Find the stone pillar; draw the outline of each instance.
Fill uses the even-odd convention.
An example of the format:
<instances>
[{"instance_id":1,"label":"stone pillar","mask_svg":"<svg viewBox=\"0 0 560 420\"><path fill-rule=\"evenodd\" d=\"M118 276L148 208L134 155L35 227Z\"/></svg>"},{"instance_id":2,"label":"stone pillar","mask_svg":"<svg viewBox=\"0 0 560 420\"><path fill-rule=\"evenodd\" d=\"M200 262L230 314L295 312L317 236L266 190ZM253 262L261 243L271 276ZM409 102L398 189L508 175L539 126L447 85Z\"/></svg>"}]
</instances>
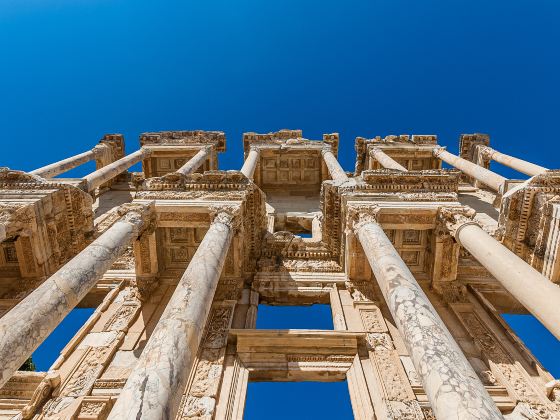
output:
<instances>
[{"instance_id":1,"label":"stone pillar","mask_svg":"<svg viewBox=\"0 0 560 420\"><path fill-rule=\"evenodd\" d=\"M495 191L502 193L503 185L507 179L497 174L458 156L452 154L441 148L435 148L433 151L434 156L451 165L480 182L486 185Z\"/></svg>"},{"instance_id":2,"label":"stone pillar","mask_svg":"<svg viewBox=\"0 0 560 420\"><path fill-rule=\"evenodd\" d=\"M259 154L260 156L260 151L258 147L251 147L250 151L240 171L249 179L253 179L254 173L258 162Z\"/></svg>"},{"instance_id":3,"label":"stone pillar","mask_svg":"<svg viewBox=\"0 0 560 420\"><path fill-rule=\"evenodd\" d=\"M33 352L52 332L66 316L85 296L139 233L146 223L149 207L137 205L99 237L31 293L0 319L0 387L4 385L14 373Z\"/></svg>"},{"instance_id":4,"label":"stone pillar","mask_svg":"<svg viewBox=\"0 0 560 420\"><path fill-rule=\"evenodd\" d=\"M134 370L128 379L109 417L114 420L141 418L147 420L174 419L194 362L211 305L233 236L233 224L237 209L224 207L219 209L210 227L181 278L166 308L147 343Z\"/></svg>"},{"instance_id":5,"label":"stone pillar","mask_svg":"<svg viewBox=\"0 0 560 420\"><path fill-rule=\"evenodd\" d=\"M135 164L150 156L151 152L147 149L141 149L116 161L84 177L87 192L91 192L104 183L114 178Z\"/></svg>"},{"instance_id":6,"label":"stone pillar","mask_svg":"<svg viewBox=\"0 0 560 420\"><path fill-rule=\"evenodd\" d=\"M446 214L447 226L459 244L472 254L496 279L499 283L545 326L556 338L560 339L560 286L553 283L523 260L487 233L475 222L469 218L456 213L451 209L447 210L441 209L440 214Z\"/></svg>"},{"instance_id":7,"label":"stone pillar","mask_svg":"<svg viewBox=\"0 0 560 420\"><path fill-rule=\"evenodd\" d=\"M535 176L544 172L548 170L548 168L543 167L499 152L491 148L486 146L479 147L479 153L481 153L484 158L488 160L493 160L527 175L531 176Z\"/></svg>"},{"instance_id":8,"label":"stone pillar","mask_svg":"<svg viewBox=\"0 0 560 420\"><path fill-rule=\"evenodd\" d=\"M203 164L212 150L212 146L206 146L202 148L190 159L180 168L176 172L181 174L186 175L193 173Z\"/></svg>"},{"instance_id":9,"label":"stone pillar","mask_svg":"<svg viewBox=\"0 0 560 420\"><path fill-rule=\"evenodd\" d=\"M367 213L357 209L353 213L358 217L353 226L398 329L404 341L416 370L420 376L429 401L437 419L500 419L502 416L473 369L425 294L381 227L375 220L375 214Z\"/></svg>"},{"instance_id":10,"label":"stone pillar","mask_svg":"<svg viewBox=\"0 0 560 420\"><path fill-rule=\"evenodd\" d=\"M332 152L330 147L322 148L322 153L324 161L328 169L330 175L333 180L338 181L344 181L348 180L348 177L336 158Z\"/></svg>"},{"instance_id":11,"label":"stone pillar","mask_svg":"<svg viewBox=\"0 0 560 420\"><path fill-rule=\"evenodd\" d=\"M379 162L383 167L387 169L392 169L407 172L408 170L386 154L379 148L372 148L370 152L370 156Z\"/></svg>"},{"instance_id":12,"label":"stone pillar","mask_svg":"<svg viewBox=\"0 0 560 420\"><path fill-rule=\"evenodd\" d=\"M99 145L91 150L45 166L29 172L31 174L40 176L44 178L51 178L97 158L104 150L102 149L109 146L99 146Z\"/></svg>"}]
</instances>

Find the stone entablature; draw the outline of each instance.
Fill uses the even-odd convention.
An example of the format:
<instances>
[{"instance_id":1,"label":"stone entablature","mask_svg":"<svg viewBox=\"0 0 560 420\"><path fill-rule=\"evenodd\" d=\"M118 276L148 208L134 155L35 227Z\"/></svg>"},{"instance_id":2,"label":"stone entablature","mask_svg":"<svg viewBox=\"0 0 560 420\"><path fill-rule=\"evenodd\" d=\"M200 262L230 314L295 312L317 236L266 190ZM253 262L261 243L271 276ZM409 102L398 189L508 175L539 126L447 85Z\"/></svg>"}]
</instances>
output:
<instances>
[{"instance_id":1,"label":"stone entablature","mask_svg":"<svg viewBox=\"0 0 560 420\"><path fill-rule=\"evenodd\" d=\"M369 139L358 136L355 140L356 159L355 176L359 176L364 170L379 169L384 167L375 157L373 152L378 149L400 164L407 170L424 170L437 169L441 168L441 163L431 155L433 147L437 145L437 136L433 135L390 135L383 138L379 136Z\"/></svg>"},{"instance_id":2,"label":"stone entablature","mask_svg":"<svg viewBox=\"0 0 560 420\"><path fill-rule=\"evenodd\" d=\"M87 194L73 186L28 175L20 171L12 171L3 167L0 171L0 234L3 241L0 271L5 273L2 280L13 279L9 284L2 284L2 294L11 293L16 295L24 291L36 281L47 277L82 249L93 239L93 223L92 198ZM15 279L27 279L20 284Z\"/></svg>"},{"instance_id":3,"label":"stone entablature","mask_svg":"<svg viewBox=\"0 0 560 420\"><path fill-rule=\"evenodd\" d=\"M150 152L149 156L143 160L143 172L145 178L155 177L178 171L188 162L196 157L199 161L195 163L187 170L190 172L197 171L201 172L218 169L217 152L224 152L226 148L226 138L224 132L196 130L194 131L175 131L151 133L143 133L140 137L140 146Z\"/></svg>"},{"instance_id":4,"label":"stone entablature","mask_svg":"<svg viewBox=\"0 0 560 420\"><path fill-rule=\"evenodd\" d=\"M226 137L224 132L220 131L214 131L194 130L192 131L175 131L149 132L141 134L140 139L140 144L142 147L147 146L167 146L171 147L182 146L188 146L211 145L215 147L217 152L224 152L226 145Z\"/></svg>"},{"instance_id":5,"label":"stone entablature","mask_svg":"<svg viewBox=\"0 0 560 420\"><path fill-rule=\"evenodd\" d=\"M519 183L504 194L501 204L498 235L503 244L555 282L560 281L560 241L558 233L558 216L560 185L560 171L554 170L532 177L528 181Z\"/></svg>"},{"instance_id":6,"label":"stone entablature","mask_svg":"<svg viewBox=\"0 0 560 420\"><path fill-rule=\"evenodd\" d=\"M11 286L10 292L0 294L0 417L101 419L242 419L248 381L347 380L355 419L494 419L510 413L514 419L560 418L560 387L510 330L498 312L533 312L557 338L560 334L557 306L560 289L549 280L558 281L558 235L560 212L557 172L489 149L487 135L462 135L459 157L444 150L433 136L391 136L357 140L356 177L344 171L337 160L338 134L323 135L323 141L305 139L301 130L282 130L270 134L244 134L245 161L240 171L217 171L216 153L226 148L223 132L183 131L147 133L141 137L141 149L125 156L121 135L107 135L94 150L112 151L100 168L82 179L57 181L6 169L0 171L0 286ZM309 305L319 303L330 304L334 330L255 330L259 305ZM47 374L17 372L18 367L76 305L97 309L62 351ZM20 257L22 238L29 237L39 251L54 249L51 273L22 282L15 278L18 271L37 267ZM509 180L488 170L481 158L493 160L533 176L528 182ZM49 166L56 172L96 155L90 151ZM132 183L127 169L143 160L145 173L136 174ZM162 169L156 161L184 159ZM97 197L94 227L91 194ZM442 160L459 169L440 169ZM494 193L477 187L486 184Z\"/></svg>"}]
</instances>

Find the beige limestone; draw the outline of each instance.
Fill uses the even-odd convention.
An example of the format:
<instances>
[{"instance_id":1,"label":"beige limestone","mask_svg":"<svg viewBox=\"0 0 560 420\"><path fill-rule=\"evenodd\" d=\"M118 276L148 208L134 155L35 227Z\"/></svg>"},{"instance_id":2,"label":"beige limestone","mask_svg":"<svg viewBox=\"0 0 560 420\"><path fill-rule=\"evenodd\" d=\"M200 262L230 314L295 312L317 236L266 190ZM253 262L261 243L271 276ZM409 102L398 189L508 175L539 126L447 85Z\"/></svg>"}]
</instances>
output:
<instances>
[{"instance_id":1,"label":"beige limestone","mask_svg":"<svg viewBox=\"0 0 560 420\"><path fill-rule=\"evenodd\" d=\"M355 176L349 177L337 162L339 134L324 134L321 140L306 140L301 130L243 134L245 162L241 171L218 171L217 153L225 151L225 133L195 130L145 133L139 138L142 149L124 158L124 138L118 134L106 135L99 144L104 151L96 160L98 170L91 180L97 189L95 205L81 182L70 179L48 179L0 167L0 329L8 344L0 354L0 370L8 379L0 389L0 418L65 418L105 420L111 418L242 419L250 381L346 381L355 419L511 418L524 419L560 418L560 391L552 377L503 322L500 313L532 311L551 324L552 292L560 276L559 205L560 171L548 170L519 183L507 179L497 207L496 194L482 189L467 171L496 185L504 180L467 165L463 171L440 169L442 160L434 156L436 135L403 135L356 139ZM75 304L96 310L63 349L48 374L13 371ZM335 330L256 330L259 304L305 305L330 303ZM489 144L489 135L461 135L460 158L488 167L476 150ZM385 169L368 151L377 147L409 171ZM122 216L150 206L141 228ZM212 147L205 159L191 159L186 176L175 173L198 152ZM142 159L142 173L114 178ZM474 220L482 225L484 236L470 225L457 228ZM226 216L213 221L218 209L226 209ZM359 219L356 207L374 220ZM236 211L236 226L232 228L230 209ZM461 204L468 204L480 213L474 214Z\"/></svg>"},{"instance_id":2,"label":"beige limestone","mask_svg":"<svg viewBox=\"0 0 560 420\"><path fill-rule=\"evenodd\" d=\"M127 214L24 299L0 319L0 358L2 365L0 372L0 386L7 382L10 377L75 306L81 301L110 266L122 253L126 247L139 233L145 222L146 209L140 208Z\"/></svg>"},{"instance_id":3,"label":"beige limestone","mask_svg":"<svg viewBox=\"0 0 560 420\"><path fill-rule=\"evenodd\" d=\"M177 411L181 395L178 391L184 388L196 355L196 350L201 340L202 332L233 235L233 210L219 210L214 220L183 275L173 295L125 386L117 403L111 412L109 419L137 418L148 419L173 418Z\"/></svg>"},{"instance_id":4,"label":"beige limestone","mask_svg":"<svg viewBox=\"0 0 560 420\"><path fill-rule=\"evenodd\" d=\"M385 153L379 148L373 147L370 152L371 156L379 162L384 168L388 169L392 169L402 171L407 171L407 169L401 165Z\"/></svg>"},{"instance_id":5,"label":"beige limestone","mask_svg":"<svg viewBox=\"0 0 560 420\"><path fill-rule=\"evenodd\" d=\"M146 158L150 153L150 151L146 149L141 149L130 154L84 177L86 191L91 192L106 182L114 178L135 164Z\"/></svg>"},{"instance_id":6,"label":"beige limestone","mask_svg":"<svg viewBox=\"0 0 560 420\"><path fill-rule=\"evenodd\" d=\"M85 152L45 166L31 171L30 174L37 175L46 178L51 178L68 171L76 167L95 159L102 151L97 147L93 149Z\"/></svg>"},{"instance_id":7,"label":"beige limestone","mask_svg":"<svg viewBox=\"0 0 560 420\"><path fill-rule=\"evenodd\" d=\"M493 160L504 165L514 169L520 172L530 176L535 176L549 170L546 168L526 161L500 152L486 146L481 146L478 153L481 153L485 159L489 160Z\"/></svg>"},{"instance_id":8,"label":"beige limestone","mask_svg":"<svg viewBox=\"0 0 560 420\"><path fill-rule=\"evenodd\" d=\"M459 243L478 260L503 286L507 290L551 332L556 338L560 339L560 286L551 282L540 273L488 234L477 224L468 222L459 226L454 234Z\"/></svg>"},{"instance_id":9,"label":"beige limestone","mask_svg":"<svg viewBox=\"0 0 560 420\"><path fill-rule=\"evenodd\" d=\"M176 172L186 175L190 174L196 171L205 161L212 150L212 146L207 146L202 148L190 159L180 168Z\"/></svg>"},{"instance_id":10,"label":"beige limestone","mask_svg":"<svg viewBox=\"0 0 560 420\"><path fill-rule=\"evenodd\" d=\"M330 174L333 180L340 181L344 181L348 179L347 175L340 165L338 161L330 148L326 148L322 150L322 153L324 161L328 168Z\"/></svg>"},{"instance_id":11,"label":"beige limestone","mask_svg":"<svg viewBox=\"0 0 560 420\"><path fill-rule=\"evenodd\" d=\"M435 415L442 419L492 419L501 418L500 413L441 319L409 269L400 257L381 227L368 215L361 214L354 228L393 317L411 355L416 370L419 374Z\"/></svg>"},{"instance_id":12,"label":"beige limestone","mask_svg":"<svg viewBox=\"0 0 560 420\"><path fill-rule=\"evenodd\" d=\"M483 184L498 192L502 192L504 183L506 182L506 178L492 172L469 161L452 154L441 148L436 148L432 151L436 157L464 172L466 174L474 178Z\"/></svg>"},{"instance_id":13,"label":"beige limestone","mask_svg":"<svg viewBox=\"0 0 560 420\"><path fill-rule=\"evenodd\" d=\"M253 179L254 174L256 167L258 163L260 152L258 147L252 147L250 150L248 155L240 171L246 176L251 179Z\"/></svg>"}]
</instances>

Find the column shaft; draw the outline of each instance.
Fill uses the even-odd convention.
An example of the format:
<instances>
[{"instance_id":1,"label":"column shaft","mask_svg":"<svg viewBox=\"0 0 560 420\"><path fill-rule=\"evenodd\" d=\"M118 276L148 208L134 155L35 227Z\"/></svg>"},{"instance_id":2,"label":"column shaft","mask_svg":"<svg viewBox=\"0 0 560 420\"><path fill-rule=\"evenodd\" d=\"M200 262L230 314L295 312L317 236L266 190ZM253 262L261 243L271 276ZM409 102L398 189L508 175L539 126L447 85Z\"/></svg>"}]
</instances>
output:
<instances>
[{"instance_id":1,"label":"column shaft","mask_svg":"<svg viewBox=\"0 0 560 420\"><path fill-rule=\"evenodd\" d=\"M497 174L458 156L452 154L442 149L434 149L434 155L440 159L465 173L491 188L495 191L500 192L503 185L507 179Z\"/></svg>"},{"instance_id":2,"label":"column shaft","mask_svg":"<svg viewBox=\"0 0 560 420\"><path fill-rule=\"evenodd\" d=\"M447 419L496 419L503 418L469 363L408 268L379 225L373 222L357 224L356 232L399 331L404 340L415 367L422 379L423 385L436 417L440 420Z\"/></svg>"},{"instance_id":3,"label":"column shaft","mask_svg":"<svg viewBox=\"0 0 560 420\"><path fill-rule=\"evenodd\" d=\"M141 149L116 161L82 178L86 181L86 188L89 193L101 185L117 176L138 162L149 156L150 152L146 149Z\"/></svg>"},{"instance_id":4,"label":"column shaft","mask_svg":"<svg viewBox=\"0 0 560 420\"><path fill-rule=\"evenodd\" d=\"M516 170L527 175L531 176L535 176L548 170L549 169L526 161L497 151L489 147L484 147L481 151L484 155L490 159Z\"/></svg>"},{"instance_id":5,"label":"column shaft","mask_svg":"<svg viewBox=\"0 0 560 420\"><path fill-rule=\"evenodd\" d=\"M31 174L40 176L44 178L51 178L68 171L76 167L95 159L97 153L95 149L85 152L51 164L45 166L34 170L29 173Z\"/></svg>"},{"instance_id":6,"label":"column shaft","mask_svg":"<svg viewBox=\"0 0 560 420\"><path fill-rule=\"evenodd\" d=\"M201 149L179 169L176 172L186 175L193 173L204 163L211 150L211 146L208 146Z\"/></svg>"},{"instance_id":7,"label":"column shaft","mask_svg":"<svg viewBox=\"0 0 560 420\"><path fill-rule=\"evenodd\" d=\"M500 283L510 293L530 312L545 325L545 326L556 338L560 339L560 287L552 282L488 234L476 224L470 223L459 227L455 234L457 241L475 257Z\"/></svg>"},{"instance_id":8,"label":"column shaft","mask_svg":"<svg viewBox=\"0 0 560 420\"><path fill-rule=\"evenodd\" d=\"M328 169L330 175L333 180L338 181L344 181L348 180L348 177L336 158L330 149L323 149L322 152L323 158Z\"/></svg>"},{"instance_id":9,"label":"column shaft","mask_svg":"<svg viewBox=\"0 0 560 420\"><path fill-rule=\"evenodd\" d=\"M125 217L118 221L99 237L31 293L0 319L0 386L4 385L13 374L65 317L82 299L124 251L128 245L137 235L143 219L138 213L128 213Z\"/></svg>"},{"instance_id":10,"label":"column shaft","mask_svg":"<svg viewBox=\"0 0 560 420\"><path fill-rule=\"evenodd\" d=\"M389 169L393 169L405 172L409 171L408 170L378 148L373 148L369 154L376 160L385 168Z\"/></svg>"},{"instance_id":11,"label":"column shaft","mask_svg":"<svg viewBox=\"0 0 560 420\"><path fill-rule=\"evenodd\" d=\"M180 280L166 308L147 343L134 370L128 379L115 406L110 414L109 419L132 419L155 420L175 418L178 407L194 362L215 292L233 235L231 223L231 219L227 220L226 214L219 214L209 229Z\"/></svg>"},{"instance_id":12,"label":"column shaft","mask_svg":"<svg viewBox=\"0 0 560 420\"><path fill-rule=\"evenodd\" d=\"M260 152L258 148L252 147L240 171L249 179L253 179L255 170L257 165Z\"/></svg>"}]
</instances>

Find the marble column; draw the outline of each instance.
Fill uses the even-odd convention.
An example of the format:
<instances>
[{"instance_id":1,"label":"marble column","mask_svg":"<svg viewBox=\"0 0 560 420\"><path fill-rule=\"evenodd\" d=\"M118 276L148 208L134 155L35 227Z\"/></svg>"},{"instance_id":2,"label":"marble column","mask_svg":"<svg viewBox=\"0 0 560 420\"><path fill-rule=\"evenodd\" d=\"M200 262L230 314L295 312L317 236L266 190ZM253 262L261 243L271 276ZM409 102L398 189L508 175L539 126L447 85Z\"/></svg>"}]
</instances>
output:
<instances>
[{"instance_id":1,"label":"marble column","mask_svg":"<svg viewBox=\"0 0 560 420\"><path fill-rule=\"evenodd\" d=\"M452 154L441 148L435 148L433 151L434 156L451 165L477 180L483 184L498 192L502 192L503 186L507 179L478 165L460 157Z\"/></svg>"},{"instance_id":2,"label":"marble column","mask_svg":"<svg viewBox=\"0 0 560 420\"><path fill-rule=\"evenodd\" d=\"M68 171L76 167L95 159L104 152L103 148L108 147L104 145L98 146L93 149L80 154L75 155L66 159L47 165L29 172L31 174L40 176L44 178L51 178Z\"/></svg>"},{"instance_id":3,"label":"marble column","mask_svg":"<svg viewBox=\"0 0 560 420\"><path fill-rule=\"evenodd\" d=\"M240 171L249 179L253 179L255 170L257 165L259 156L261 151L256 147L251 147L250 151Z\"/></svg>"},{"instance_id":4,"label":"marble column","mask_svg":"<svg viewBox=\"0 0 560 420\"><path fill-rule=\"evenodd\" d=\"M353 227L361 244L390 311L412 359L415 368L422 380L423 385L437 420L498 419L503 418L475 372L418 283L380 226L371 215L361 213Z\"/></svg>"},{"instance_id":5,"label":"marble column","mask_svg":"<svg viewBox=\"0 0 560 420\"><path fill-rule=\"evenodd\" d=\"M507 248L487 233L477 224L470 220L465 220L455 228L451 230L457 241L468 251L495 277L497 281L547 328L556 338L560 339L560 286L552 282Z\"/></svg>"},{"instance_id":6,"label":"marble column","mask_svg":"<svg viewBox=\"0 0 560 420\"><path fill-rule=\"evenodd\" d=\"M151 152L147 149L141 149L116 161L84 177L87 192L91 192L106 182L114 178L135 164L150 156Z\"/></svg>"},{"instance_id":7,"label":"marble column","mask_svg":"<svg viewBox=\"0 0 560 420\"><path fill-rule=\"evenodd\" d=\"M135 368L128 379L109 417L113 420L130 419L156 420L167 419L174 419L194 362L217 286L233 236L233 225L236 209L220 209L181 278L167 306L148 341Z\"/></svg>"},{"instance_id":8,"label":"marble column","mask_svg":"<svg viewBox=\"0 0 560 420\"><path fill-rule=\"evenodd\" d=\"M93 242L44 282L0 319L0 386L3 386L14 373L33 352L52 332L66 316L85 296L122 253L145 225L147 207L139 206L137 211L130 211Z\"/></svg>"},{"instance_id":9,"label":"marble column","mask_svg":"<svg viewBox=\"0 0 560 420\"><path fill-rule=\"evenodd\" d=\"M181 174L186 175L193 173L205 162L212 149L212 146L204 146L190 159L180 168L176 172Z\"/></svg>"},{"instance_id":10,"label":"marble column","mask_svg":"<svg viewBox=\"0 0 560 420\"><path fill-rule=\"evenodd\" d=\"M392 169L407 172L408 170L386 154L379 148L372 148L370 151L370 156L379 162L383 167L387 169Z\"/></svg>"},{"instance_id":11,"label":"marble column","mask_svg":"<svg viewBox=\"0 0 560 420\"><path fill-rule=\"evenodd\" d=\"M344 181L348 180L348 177L336 158L332 152L331 147L326 147L322 149L322 153L324 161L328 169L330 175L333 180L338 181Z\"/></svg>"},{"instance_id":12,"label":"marble column","mask_svg":"<svg viewBox=\"0 0 560 420\"><path fill-rule=\"evenodd\" d=\"M512 156L507 155L497 151L491 148L486 146L481 146L479 151L485 159L493 160L527 175L531 176L535 176L544 172L549 169Z\"/></svg>"}]
</instances>

